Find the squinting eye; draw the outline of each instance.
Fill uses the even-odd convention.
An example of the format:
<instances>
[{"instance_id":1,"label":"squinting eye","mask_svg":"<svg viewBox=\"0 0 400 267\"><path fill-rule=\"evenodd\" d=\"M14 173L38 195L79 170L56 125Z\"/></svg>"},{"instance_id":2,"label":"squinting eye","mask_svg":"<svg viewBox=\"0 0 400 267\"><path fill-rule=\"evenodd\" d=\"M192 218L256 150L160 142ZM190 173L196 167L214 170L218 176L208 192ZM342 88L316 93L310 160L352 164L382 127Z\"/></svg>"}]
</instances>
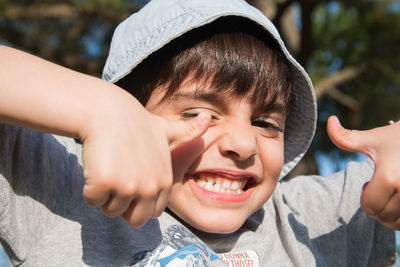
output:
<instances>
[{"instance_id":1,"label":"squinting eye","mask_svg":"<svg viewBox=\"0 0 400 267\"><path fill-rule=\"evenodd\" d=\"M184 118L188 118L189 119L197 117L199 113L188 113L184 112L186 113L182 113L182 117Z\"/></svg>"},{"instance_id":2,"label":"squinting eye","mask_svg":"<svg viewBox=\"0 0 400 267\"><path fill-rule=\"evenodd\" d=\"M201 111L187 111L189 112L184 112L182 113L182 117L186 119L191 119L197 117L198 115ZM217 120L218 118L214 115L211 116L213 120Z\"/></svg>"},{"instance_id":3,"label":"squinting eye","mask_svg":"<svg viewBox=\"0 0 400 267\"><path fill-rule=\"evenodd\" d=\"M252 125L256 127L258 127L266 130L270 130L274 131L283 132L283 130L282 128L267 121L263 120L254 120L256 121L252 121Z\"/></svg>"}]
</instances>

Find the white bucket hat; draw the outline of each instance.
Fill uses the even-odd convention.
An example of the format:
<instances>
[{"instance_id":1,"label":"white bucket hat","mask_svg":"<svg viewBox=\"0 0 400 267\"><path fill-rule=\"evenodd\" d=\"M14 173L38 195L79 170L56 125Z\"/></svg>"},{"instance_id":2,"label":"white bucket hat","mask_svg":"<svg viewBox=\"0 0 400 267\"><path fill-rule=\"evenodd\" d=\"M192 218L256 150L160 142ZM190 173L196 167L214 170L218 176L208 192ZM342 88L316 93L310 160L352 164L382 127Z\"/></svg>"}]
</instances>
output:
<instances>
[{"instance_id":1,"label":"white bucket hat","mask_svg":"<svg viewBox=\"0 0 400 267\"><path fill-rule=\"evenodd\" d=\"M314 91L310 78L299 64L288 52L274 25L258 10L242 0L153 0L136 13L132 15L120 24L115 31L111 44L110 51L103 72L103 79L110 82L114 83L129 74L134 68L148 56L162 47L172 40L191 30L212 22L219 18L229 16L239 16L255 22L263 28L275 39L283 54L291 65L293 73L293 81L291 111L286 121L284 153L285 159L283 168L280 177L284 177L301 159L307 150L312 140L316 126L316 103Z\"/></svg>"}]
</instances>

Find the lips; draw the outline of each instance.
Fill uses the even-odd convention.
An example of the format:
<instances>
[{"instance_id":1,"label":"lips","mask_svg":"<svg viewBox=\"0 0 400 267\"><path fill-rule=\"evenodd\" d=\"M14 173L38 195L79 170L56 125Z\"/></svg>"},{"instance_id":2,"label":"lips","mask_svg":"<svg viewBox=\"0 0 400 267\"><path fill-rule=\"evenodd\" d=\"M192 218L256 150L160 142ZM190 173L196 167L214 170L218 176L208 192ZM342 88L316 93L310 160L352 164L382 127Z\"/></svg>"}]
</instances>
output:
<instances>
[{"instance_id":1,"label":"lips","mask_svg":"<svg viewBox=\"0 0 400 267\"><path fill-rule=\"evenodd\" d=\"M192 180L192 184L195 188L197 190L211 198L214 199L232 202L242 201L246 199L250 196L252 189L257 182L256 176L252 174L246 173L241 173L226 171L204 171L200 172L194 173L189 176Z\"/></svg>"}]
</instances>

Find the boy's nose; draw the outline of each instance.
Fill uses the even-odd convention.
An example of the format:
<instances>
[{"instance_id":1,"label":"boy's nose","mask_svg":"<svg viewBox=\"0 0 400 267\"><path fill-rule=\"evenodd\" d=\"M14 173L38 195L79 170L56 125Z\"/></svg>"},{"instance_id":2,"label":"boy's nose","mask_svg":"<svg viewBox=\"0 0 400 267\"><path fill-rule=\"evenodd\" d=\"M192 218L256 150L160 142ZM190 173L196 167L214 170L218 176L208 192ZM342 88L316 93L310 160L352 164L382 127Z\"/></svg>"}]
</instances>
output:
<instances>
[{"instance_id":1,"label":"boy's nose","mask_svg":"<svg viewBox=\"0 0 400 267\"><path fill-rule=\"evenodd\" d=\"M251 125L242 125L240 126L236 124L228 130L224 136L219 140L219 149L221 154L232 159L240 161L245 161L249 159L258 154L258 150L256 138L254 131L251 127Z\"/></svg>"}]
</instances>

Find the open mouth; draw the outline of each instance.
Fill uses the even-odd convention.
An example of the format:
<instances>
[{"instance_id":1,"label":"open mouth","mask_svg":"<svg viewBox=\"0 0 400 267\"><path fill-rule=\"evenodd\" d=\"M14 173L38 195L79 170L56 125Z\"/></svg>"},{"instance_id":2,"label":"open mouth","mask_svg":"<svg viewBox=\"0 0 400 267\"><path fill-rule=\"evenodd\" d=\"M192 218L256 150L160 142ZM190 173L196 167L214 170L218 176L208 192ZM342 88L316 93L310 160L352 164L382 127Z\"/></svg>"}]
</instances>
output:
<instances>
[{"instance_id":1,"label":"open mouth","mask_svg":"<svg viewBox=\"0 0 400 267\"><path fill-rule=\"evenodd\" d=\"M202 173L197 173L192 175L192 177L197 184L201 187L205 189L216 193L227 194L241 194L250 188L255 185L255 181L253 177L243 177L231 179L218 174Z\"/></svg>"}]
</instances>

